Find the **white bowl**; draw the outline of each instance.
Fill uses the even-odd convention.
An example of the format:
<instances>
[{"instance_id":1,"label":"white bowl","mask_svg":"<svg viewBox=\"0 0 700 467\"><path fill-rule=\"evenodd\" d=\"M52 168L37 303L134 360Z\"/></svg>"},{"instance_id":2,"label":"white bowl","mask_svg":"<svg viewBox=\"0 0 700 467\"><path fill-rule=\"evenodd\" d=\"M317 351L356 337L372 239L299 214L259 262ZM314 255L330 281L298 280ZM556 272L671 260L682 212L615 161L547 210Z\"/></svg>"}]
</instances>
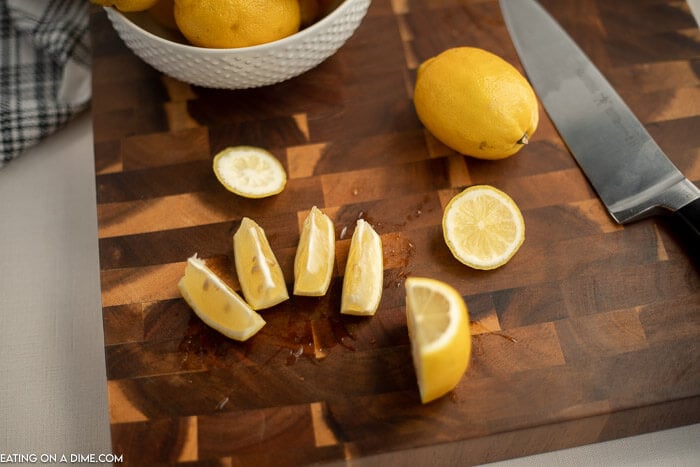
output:
<instances>
[{"instance_id":1,"label":"white bowl","mask_svg":"<svg viewBox=\"0 0 700 467\"><path fill-rule=\"evenodd\" d=\"M198 47L187 44L184 38L160 26L145 12L124 14L111 7L105 7L106 13L120 37L137 56L161 72L182 81L201 86L214 88L237 89L258 87L277 83L299 75L313 68L335 53L355 31L366 14L372 0L345 0L326 16L308 27L292 35L274 42L243 48L219 49Z\"/></svg>"}]
</instances>

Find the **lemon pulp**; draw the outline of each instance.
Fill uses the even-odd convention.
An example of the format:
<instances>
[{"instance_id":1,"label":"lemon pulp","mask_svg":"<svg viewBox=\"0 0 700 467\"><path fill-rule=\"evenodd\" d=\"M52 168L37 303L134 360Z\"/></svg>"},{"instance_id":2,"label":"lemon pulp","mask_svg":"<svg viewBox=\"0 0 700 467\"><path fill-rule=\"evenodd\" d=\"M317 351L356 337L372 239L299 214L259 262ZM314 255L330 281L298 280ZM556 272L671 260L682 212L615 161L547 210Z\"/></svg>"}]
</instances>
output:
<instances>
[{"instance_id":1,"label":"lemon pulp","mask_svg":"<svg viewBox=\"0 0 700 467\"><path fill-rule=\"evenodd\" d=\"M451 199L446 207L443 215L442 226L445 241L453 255L462 263L477 269L494 269L507 263L519 249L525 239L525 227L522 214L514 201L505 193L491 186L485 185L476 185L466 189Z\"/></svg>"},{"instance_id":2,"label":"lemon pulp","mask_svg":"<svg viewBox=\"0 0 700 467\"><path fill-rule=\"evenodd\" d=\"M294 263L294 287L293 291L294 295L313 296L323 296L327 291L332 277L335 254L335 233L332 221L317 207L313 206L303 223Z\"/></svg>"},{"instance_id":3,"label":"lemon pulp","mask_svg":"<svg viewBox=\"0 0 700 467\"><path fill-rule=\"evenodd\" d=\"M246 300L254 310L269 308L289 298L282 270L270 246L264 231L259 225L249 218L243 217L239 228L233 236L234 261L237 275L244 296Z\"/></svg>"},{"instance_id":4,"label":"lemon pulp","mask_svg":"<svg viewBox=\"0 0 700 467\"><path fill-rule=\"evenodd\" d=\"M280 193L285 187L287 178L286 173L282 165L276 157L264 149L250 146L238 146L227 148L219 152L213 159L213 169L217 178L226 189L241 196L252 198L260 198L274 195Z\"/></svg>"},{"instance_id":5,"label":"lemon pulp","mask_svg":"<svg viewBox=\"0 0 700 467\"><path fill-rule=\"evenodd\" d=\"M233 339L244 341L256 334L265 324L263 318L249 307L245 301L206 266L204 261L198 258L196 254L188 259L184 275L177 285L184 299L205 324Z\"/></svg>"},{"instance_id":6,"label":"lemon pulp","mask_svg":"<svg viewBox=\"0 0 700 467\"><path fill-rule=\"evenodd\" d=\"M356 223L355 230L352 237L346 265L341 298L341 313L355 315L370 316L375 314L380 303L383 287L383 256L381 238L367 221L360 219Z\"/></svg>"}]
</instances>

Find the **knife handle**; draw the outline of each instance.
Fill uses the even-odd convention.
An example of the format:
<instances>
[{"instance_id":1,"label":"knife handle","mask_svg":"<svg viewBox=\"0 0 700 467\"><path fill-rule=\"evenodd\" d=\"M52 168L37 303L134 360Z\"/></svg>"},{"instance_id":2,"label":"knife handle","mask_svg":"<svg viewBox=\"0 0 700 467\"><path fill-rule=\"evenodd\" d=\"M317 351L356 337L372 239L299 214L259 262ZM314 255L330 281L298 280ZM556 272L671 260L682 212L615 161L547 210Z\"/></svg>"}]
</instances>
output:
<instances>
[{"instance_id":1,"label":"knife handle","mask_svg":"<svg viewBox=\"0 0 700 467\"><path fill-rule=\"evenodd\" d=\"M687 247L696 259L700 260L700 198L698 198L675 211L672 216L674 223L680 229L679 233Z\"/></svg>"}]
</instances>

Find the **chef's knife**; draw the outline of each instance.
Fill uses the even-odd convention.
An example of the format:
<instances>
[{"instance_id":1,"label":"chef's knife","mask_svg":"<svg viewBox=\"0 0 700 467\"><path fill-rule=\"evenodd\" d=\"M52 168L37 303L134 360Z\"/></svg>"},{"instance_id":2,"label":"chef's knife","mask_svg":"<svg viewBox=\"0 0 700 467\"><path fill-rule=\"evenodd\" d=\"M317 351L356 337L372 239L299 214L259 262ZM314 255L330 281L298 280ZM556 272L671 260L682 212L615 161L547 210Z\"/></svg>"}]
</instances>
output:
<instances>
[{"instance_id":1,"label":"chef's knife","mask_svg":"<svg viewBox=\"0 0 700 467\"><path fill-rule=\"evenodd\" d=\"M505 22L527 75L543 105L572 154L615 221L622 224L654 215L669 213L680 220L679 224L687 227L692 246L700 246L700 189L691 182L674 166L601 73L552 17L534 0L499 0Z\"/></svg>"}]
</instances>

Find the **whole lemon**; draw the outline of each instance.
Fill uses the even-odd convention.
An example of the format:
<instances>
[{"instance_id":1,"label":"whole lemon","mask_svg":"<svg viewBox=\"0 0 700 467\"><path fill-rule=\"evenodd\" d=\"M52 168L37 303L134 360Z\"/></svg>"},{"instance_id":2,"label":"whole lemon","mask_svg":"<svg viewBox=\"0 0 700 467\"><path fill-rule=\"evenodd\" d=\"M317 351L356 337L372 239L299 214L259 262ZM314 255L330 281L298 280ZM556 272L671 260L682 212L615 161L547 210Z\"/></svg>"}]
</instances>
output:
<instances>
[{"instance_id":1,"label":"whole lemon","mask_svg":"<svg viewBox=\"0 0 700 467\"><path fill-rule=\"evenodd\" d=\"M152 7L158 0L90 0L92 3L103 6L114 6L119 10L124 12L143 11L148 9Z\"/></svg>"},{"instance_id":2,"label":"whole lemon","mask_svg":"<svg viewBox=\"0 0 700 467\"><path fill-rule=\"evenodd\" d=\"M301 21L301 25L305 27L314 23L318 18L320 14L320 7L319 0L299 0L300 7Z\"/></svg>"},{"instance_id":3,"label":"whole lemon","mask_svg":"<svg viewBox=\"0 0 700 467\"><path fill-rule=\"evenodd\" d=\"M174 17L174 0L158 0L148 11L149 15L159 24L169 29L176 30L178 29Z\"/></svg>"},{"instance_id":4,"label":"whole lemon","mask_svg":"<svg viewBox=\"0 0 700 467\"><path fill-rule=\"evenodd\" d=\"M418 68L414 96L414 103L417 114L422 123L437 139L460 153L483 159L501 159L512 155L520 150L536 130L539 118L537 99L531 86L518 70L499 56L479 48L459 47L447 50L423 62Z\"/></svg>"},{"instance_id":5,"label":"whole lemon","mask_svg":"<svg viewBox=\"0 0 700 467\"><path fill-rule=\"evenodd\" d=\"M253 46L281 39L298 31L300 26L300 12L298 0L175 0L174 13L176 23L183 35L194 45L211 48L232 48Z\"/></svg>"}]
</instances>

